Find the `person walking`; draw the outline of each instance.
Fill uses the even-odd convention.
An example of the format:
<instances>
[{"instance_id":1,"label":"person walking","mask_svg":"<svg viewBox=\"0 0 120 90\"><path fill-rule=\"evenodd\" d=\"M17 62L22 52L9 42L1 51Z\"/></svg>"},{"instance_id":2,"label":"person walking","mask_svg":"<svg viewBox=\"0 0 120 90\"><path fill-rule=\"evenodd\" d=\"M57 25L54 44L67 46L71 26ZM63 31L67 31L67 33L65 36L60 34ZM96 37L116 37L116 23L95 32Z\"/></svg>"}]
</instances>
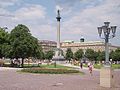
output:
<instances>
[{"instance_id":1,"label":"person walking","mask_svg":"<svg viewBox=\"0 0 120 90\"><path fill-rule=\"evenodd\" d=\"M93 75L92 70L93 72L93 64L91 62L89 66L88 66L90 74Z\"/></svg>"},{"instance_id":2,"label":"person walking","mask_svg":"<svg viewBox=\"0 0 120 90\"><path fill-rule=\"evenodd\" d=\"M83 66L83 63L81 61L80 63L80 67L82 70Z\"/></svg>"}]
</instances>

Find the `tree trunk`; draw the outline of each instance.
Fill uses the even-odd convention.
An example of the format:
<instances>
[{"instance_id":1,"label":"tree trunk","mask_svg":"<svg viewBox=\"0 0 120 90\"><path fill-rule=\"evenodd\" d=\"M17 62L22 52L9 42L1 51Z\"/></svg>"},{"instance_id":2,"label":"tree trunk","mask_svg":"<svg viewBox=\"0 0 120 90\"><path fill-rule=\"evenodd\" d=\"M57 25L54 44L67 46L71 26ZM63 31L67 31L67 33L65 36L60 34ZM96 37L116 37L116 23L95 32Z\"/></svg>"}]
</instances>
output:
<instances>
[{"instance_id":1,"label":"tree trunk","mask_svg":"<svg viewBox=\"0 0 120 90\"><path fill-rule=\"evenodd\" d=\"M24 66L24 58L22 58L22 64L21 65L23 69Z\"/></svg>"},{"instance_id":2,"label":"tree trunk","mask_svg":"<svg viewBox=\"0 0 120 90\"><path fill-rule=\"evenodd\" d=\"M12 68L14 65L13 61L14 60L10 59L10 64Z\"/></svg>"}]
</instances>

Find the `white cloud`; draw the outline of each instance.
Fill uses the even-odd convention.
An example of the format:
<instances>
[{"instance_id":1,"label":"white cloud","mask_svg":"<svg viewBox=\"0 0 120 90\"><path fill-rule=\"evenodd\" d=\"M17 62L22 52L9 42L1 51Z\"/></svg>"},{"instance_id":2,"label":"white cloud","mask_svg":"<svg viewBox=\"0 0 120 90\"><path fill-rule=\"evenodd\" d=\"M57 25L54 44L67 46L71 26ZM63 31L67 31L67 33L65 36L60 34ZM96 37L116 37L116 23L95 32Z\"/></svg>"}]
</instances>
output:
<instances>
[{"instance_id":1,"label":"white cloud","mask_svg":"<svg viewBox=\"0 0 120 90\"><path fill-rule=\"evenodd\" d=\"M47 33L48 30L48 33L50 29L48 28L51 28L49 24L48 26L48 20L44 20L46 19L46 12L44 7L40 5L35 5L31 4L31 5L26 4L26 5L20 8L15 11L13 11L11 12L4 8L0 8L0 13L1 11L0 18L1 22L0 23L0 27L8 26L6 27L10 28L7 30L9 31L14 28L17 24L24 24L29 27L30 27L30 29L34 36L36 35L36 37L39 37L39 33L37 32L40 32L42 34ZM13 17L9 16L11 15L15 16Z\"/></svg>"},{"instance_id":2,"label":"white cloud","mask_svg":"<svg viewBox=\"0 0 120 90\"><path fill-rule=\"evenodd\" d=\"M62 10L64 8L62 8L58 5L56 5L56 10Z\"/></svg>"},{"instance_id":3,"label":"white cloud","mask_svg":"<svg viewBox=\"0 0 120 90\"><path fill-rule=\"evenodd\" d=\"M76 39L76 38L80 39L80 35L83 35L85 37L89 37L86 39L91 40L98 40L98 39L100 40L98 36L97 29L97 28L99 25L102 26L104 21L110 21L111 23L111 25L118 25L116 26L120 27L119 21L120 15L120 1L118 0L105 0L104 3L101 4L93 7L89 7L82 10L83 11L79 10L77 12L73 11L72 12L73 15L70 17L68 17L67 21L63 22L62 27L63 25L63 29L62 34L66 33L67 36L61 39L65 39L69 37L70 39L72 36L75 41ZM120 32L118 32L119 33L120 35Z\"/></svg>"},{"instance_id":4,"label":"white cloud","mask_svg":"<svg viewBox=\"0 0 120 90\"><path fill-rule=\"evenodd\" d=\"M16 3L18 3L18 1L20 2L22 0L4 0L0 0L0 7L2 8L13 5Z\"/></svg>"},{"instance_id":5,"label":"white cloud","mask_svg":"<svg viewBox=\"0 0 120 90\"><path fill-rule=\"evenodd\" d=\"M104 21L109 21L112 23L109 25L116 25L118 26L117 29L116 37L110 41L112 42L120 45L119 39L120 37L120 30L119 32L120 25L119 21L120 17L120 1L118 0L82 0L84 2L80 3L80 2L78 3L79 0L74 4L73 0L64 0L66 1L65 3L69 2L68 4L61 3L61 5L63 4L64 7L60 14L61 14L62 19L61 22L61 41L68 39L77 41L79 40L81 36L83 36L88 40L102 40L98 37L97 28L98 26L102 26ZM6 9L0 8L0 12L3 13L5 13L9 15L15 15L15 19L14 17L0 17L1 22L0 23L1 26L5 26L8 25L8 27L12 28L15 26L20 23L27 25L30 29L33 35L38 38L41 39L56 40L56 38L57 26L55 25L56 21L54 18L54 20L52 19L55 17L51 16L52 18L48 18L50 14L46 14L46 7L40 6L42 5L37 5L33 4L35 5L25 5L13 12L11 12ZM19 0L13 0L14 2ZM61 8L61 6L60 6L56 8ZM63 9L66 8L65 10ZM6 0L8 1L10 0ZM57 5L59 5L58 3ZM49 8L48 9L49 11Z\"/></svg>"},{"instance_id":6,"label":"white cloud","mask_svg":"<svg viewBox=\"0 0 120 90\"><path fill-rule=\"evenodd\" d=\"M21 7L15 11L11 12L4 8L0 8L0 12L2 13L0 17L1 22L0 23L0 27L3 26L1 27L7 26L9 30L8 31L13 29L17 24L23 24L27 26L30 30L33 35L34 36L38 38L39 39L49 39L49 40L53 38L54 35L55 37L53 40L56 40L56 36L55 36L56 34L55 28L52 22L52 20L51 22L49 18L48 20L48 16L46 14L46 8L40 5L32 4L28 4L24 5L23 7ZM15 16L13 17L5 16L7 15L11 15L11 14Z\"/></svg>"},{"instance_id":7,"label":"white cloud","mask_svg":"<svg viewBox=\"0 0 120 90\"><path fill-rule=\"evenodd\" d=\"M35 20L45 18L45 13L46 15L45 8L40 5L28 5L30 6L20 8L20 9L15 12L15 18L14 19L19 21L28 20Z\"/></svg>"},{"instance_id":8,"label":"white cloud","mask_svg":"<svg viewBox=\"0 0 120 90\"><path fill-rule=\"evenodd\" d=\"M39 39L52 40L56 40L57 35L56 37L56 35L57 31L55 27L50 24L47 24L43 25L38 25L40 26L36 25L31 27L32 26L29 26L31 31L33 35Z\"/></svg>"}]
</instances>

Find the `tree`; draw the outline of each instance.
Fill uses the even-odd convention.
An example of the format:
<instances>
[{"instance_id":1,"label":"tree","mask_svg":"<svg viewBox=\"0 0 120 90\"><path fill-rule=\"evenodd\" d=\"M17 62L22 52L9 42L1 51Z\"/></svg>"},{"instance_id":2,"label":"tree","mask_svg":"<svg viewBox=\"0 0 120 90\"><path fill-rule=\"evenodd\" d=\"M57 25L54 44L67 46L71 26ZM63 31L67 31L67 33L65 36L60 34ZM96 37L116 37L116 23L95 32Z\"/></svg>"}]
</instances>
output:
<instances>
[{"instance_id":1,"label":"tree","mask_svg":"<svg viewBox=\"0 0 120 90\"><path fill-rule=\"evenodd\" d=\"M94 51L94 59L96 64L98 60L99 61L97 58L99 57L100 51L96 52L98 51Z\"/></svg>"},{"instance_id":2,"label":"tree","mask_svg":"<svg viewBox=\"0 0 120 90\"><path fill-rule=\"evenodd\" d=\"M80 60L80 57L81 59L83 55L83 51L84 50L80 49L78 50L74 53L74 57L76 60Z\"/></svg>"},{"instance_id":3,"label":"tree","mask_svg":"<svg viewBox=\"0 0 120 90\"><path fill-rule=\"evenodd\" d=\"M9 33L5 31L5 29L4 28L0 28L0 58L5 57L6 57L7 53L8 54L10 47L9 37Z\"/></svg>"},{"instance_id":4,"label":"tree","mask_svg":"<svg viewBox=\"0 0 120 90\"><path fill-rule=\"evenodd\" d=\"M9 55L11 58L17 58L15 59L22 58L22 68L24 63L24 58L33 57L37 57L36 54L37 53L39 52L39 48L38 41L36 38L31 35L30 31L27 26L20 24L14 28L11 32L10 35L10 39L11 49Z\"/></svg>"},{"instance_id":5,"label":"tree","mask_svg":"<svg viewBox=\"0 0 120 90\"><path fill-rule=\"evenodd\" d=\"M91 49L87 49L85 53L85 56L90 60L94 60L95 56L95 54L94 50Z\"/></svg>"},{"instance_id":6,"label":"tree","mask_svg":"<svg viewBox=\"0 0 120 90\"><path fill-rule=\"evenodd\" d=\"M99 50L97 60L99 61L103 61L104 60L105 62L105 51L100 52Z\"/></svg>"},{"instance_id":7,"label":"tree","mask_svg":"<svg viewBox=\"0 0 120 90\"><path fill-rule=\"evenodd\" d=\"M52 51L48 51L47 53L46 51L45 58L49 60L52 59L52 58L54 54L54 52Z\"/></svg>"},{"instance_id":8,"label":"tree","mask_svg":"<svg viewBox=\"0 0 120 90\"><path fill-rule=\"evenodd\" d=\"M71 49L72 48L68 48L66 52L66 59L69 60L69 63L70 61L73 57L73 53Z\"/></svg>"},{"instance_id":9,"label":"tree","mask_svg":"<svg viewBox=\"0 0 120 90\"><path fill-rule=\"evenodd\" d=\"M39 50L36 54L36 58L39 59L44 59L44 52L40 50L40 52Z\"/></svg>"},{"instance_id":10,"label":"tree","mask_svg":"<svg viewBox=\"0 0 120 90\"><path fill-rule=\"evenodd\" d=\"M115 61L120 61L120 48L116 49L116 50L111 52L110 55L114 62Z\"/></svg>"}]
</instances>

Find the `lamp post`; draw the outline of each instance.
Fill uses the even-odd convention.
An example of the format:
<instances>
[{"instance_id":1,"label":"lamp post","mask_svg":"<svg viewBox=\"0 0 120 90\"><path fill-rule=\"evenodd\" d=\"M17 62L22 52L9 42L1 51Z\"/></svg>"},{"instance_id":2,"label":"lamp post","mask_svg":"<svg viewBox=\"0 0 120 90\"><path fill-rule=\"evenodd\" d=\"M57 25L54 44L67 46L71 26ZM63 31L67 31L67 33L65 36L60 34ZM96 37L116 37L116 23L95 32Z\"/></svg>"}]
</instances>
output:
<instances>
[{"instance_id":1,"label":"lamp post","mask_svg":"<svg viewBox=\"0 0 120 90\"><path fill-rule=\"evenodd\" d=\"M106 66L106 67L110 67L110 62L109 62L109 39L114 38L115 37L115 32L116 32L116 26L109 26L110 22L104 22L104 26L101 27L98 27L98 33L99 33L99 37L105 40L105 63L104 66ZM111 34L111 32L113 33ZM102 35L103 32L103 35ZM103 37L102 37L103 36Z\"/></svg>"},{"instance_id":2,"label":"lamp post","mask_svg":"<svg viewBox=\"0 0 120 90\"><path fill-rule=\"evenodd\" d=\"M105 40L105 60L104 67L101 68L100 73L100 86L105 87L110 87L108 88L113 87L114 81L113 75L113 71L110 64L109 57L109 39L114 38L115 37L116 27L118 26L109 26L110 22L104 22L104 25L100 27L98 27L98 29L99 37Z\"/></svg>"}]
</instances>

